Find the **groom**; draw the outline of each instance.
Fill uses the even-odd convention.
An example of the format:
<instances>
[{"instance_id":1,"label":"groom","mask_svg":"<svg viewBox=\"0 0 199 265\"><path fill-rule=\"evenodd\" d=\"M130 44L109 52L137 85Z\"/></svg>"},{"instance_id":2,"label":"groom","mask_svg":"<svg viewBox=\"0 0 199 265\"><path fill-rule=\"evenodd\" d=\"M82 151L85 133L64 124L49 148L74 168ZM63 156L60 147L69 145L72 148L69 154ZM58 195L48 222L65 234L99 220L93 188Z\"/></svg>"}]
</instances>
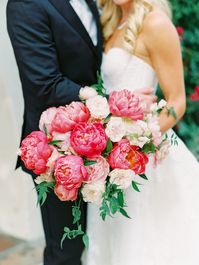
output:
<instances>
[{"instance_id":1,"label":"groom","mask_svg":"<svg viewBox=\"0 0 199 265\"><path fill-rule=\"evenodd\" d=\"M64 105L77 100L79 91L82 86L89 85L96 83L96 73L100 68L102 57L102 37L97 7L92 0L8 0L7 13L7 23L9 35L12 43L18 67L22 86L25 105L24 116L24 121L22 131L22 139L31 132L38 129L38 124L41 113L46 109L50 107ZM83 249L81 238L77 238L71 241L66 239L61 250L60 246L60 240L63 233L63 227L67 226L71 227L72 222L71 211L71 207L72 203L59 201L55 195L51 193L42 207L41 211L46 241L46 247L44 253L44 265L81 265L80 259ZM150 101L154 101L154 97L147 94L151 91L145 89L140 92L142 97ZM84 228L86 225L86 205L83 205L83 214L81 222ZM20 159L18 158L17 167L21 166L23 170L31 174L34 180L35 175L26 170Z\"/></svg>"}]
</instances>

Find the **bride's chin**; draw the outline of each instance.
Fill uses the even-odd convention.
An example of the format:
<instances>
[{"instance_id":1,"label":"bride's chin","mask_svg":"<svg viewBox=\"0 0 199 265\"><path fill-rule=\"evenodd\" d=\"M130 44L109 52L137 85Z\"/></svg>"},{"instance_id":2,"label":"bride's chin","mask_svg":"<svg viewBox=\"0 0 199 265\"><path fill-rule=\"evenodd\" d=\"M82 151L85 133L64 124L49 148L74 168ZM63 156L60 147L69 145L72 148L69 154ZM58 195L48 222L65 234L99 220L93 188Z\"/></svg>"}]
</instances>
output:
<instances>
[{"instance_id":1,"label":"bride's chin","mask_svg":"<svg viewBox=\"0 0 199 265\"><path fill-rule=\"evenodd\" d=\"M129 4L133 1L131 0L113 0L113 1L116 5L120 6L124 5Z\"/></svg>"}]
</instances>

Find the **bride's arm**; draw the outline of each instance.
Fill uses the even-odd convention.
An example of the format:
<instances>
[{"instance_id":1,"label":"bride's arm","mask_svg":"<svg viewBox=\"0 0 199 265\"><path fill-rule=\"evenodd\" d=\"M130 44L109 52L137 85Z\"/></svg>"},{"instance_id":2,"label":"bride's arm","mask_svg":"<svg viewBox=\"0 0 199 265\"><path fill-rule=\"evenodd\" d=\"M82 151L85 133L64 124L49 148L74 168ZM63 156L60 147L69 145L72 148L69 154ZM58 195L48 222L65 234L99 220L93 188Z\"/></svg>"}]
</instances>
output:
<instances>
[{"instance_id":1,"label":"bride's arm","mask_svg":"<svg viewBox=\"0 0 199 265\"><path fill-rule=\"evenodd\" d=\"M186 99L184 82L183 67L179 37L175 28L171 21L163 14L158 11L153 11L145 20L142 35L147 50L151 61L151 63L155 70L163 93L166 100L169 108L173 106L177 116L177 120L171 115L168 116L166 109L161 112L159 119L160 127L162 132L166 132L168 129L173 127L176 123L183 115L185 111L186 107Z\"/></svg>"}]
</instances>

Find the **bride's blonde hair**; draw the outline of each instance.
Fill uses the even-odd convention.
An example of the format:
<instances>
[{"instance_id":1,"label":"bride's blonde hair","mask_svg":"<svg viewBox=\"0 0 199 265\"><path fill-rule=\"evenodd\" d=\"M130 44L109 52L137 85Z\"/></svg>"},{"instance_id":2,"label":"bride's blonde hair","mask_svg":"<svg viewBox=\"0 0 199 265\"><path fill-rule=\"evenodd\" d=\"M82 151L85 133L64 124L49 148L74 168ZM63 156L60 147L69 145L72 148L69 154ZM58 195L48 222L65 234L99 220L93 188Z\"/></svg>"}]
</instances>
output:
<instances>
[{"instance_id":1,"label":"bride's blonde hair","mask_svg":"<svg viewBox=\"0 0 199 265\"><path fill-rule=\"evenodd\" d=\"M136 45L136 40L138 36L141 31L144 19L148 13L149 13L155 8L153 7L158 7L166 14L171 18L171 11L170 6L167 0L134 0L132 10L128 18L126 30L124 36L124 44L125 48L131 52L134 52ZM122 15L120 7L115 4L112 0L98 0L99 5L102 10L101 21L103 29L103 33L105 42L111 37L113 33L117 28Z\"/></svg>"}]
</instances>

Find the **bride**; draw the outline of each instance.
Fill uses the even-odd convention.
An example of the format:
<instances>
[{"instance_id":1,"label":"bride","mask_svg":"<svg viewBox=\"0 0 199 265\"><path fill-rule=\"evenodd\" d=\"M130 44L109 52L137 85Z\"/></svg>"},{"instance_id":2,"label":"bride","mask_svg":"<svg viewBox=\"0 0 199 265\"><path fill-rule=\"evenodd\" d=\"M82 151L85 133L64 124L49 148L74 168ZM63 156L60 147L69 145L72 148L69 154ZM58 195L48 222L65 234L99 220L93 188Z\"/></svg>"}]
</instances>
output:
<instances>
[{"instance_id":1,"label":"bride","mask_svg":"<svg viewBox=\"0 0 199 265\"><path fill-rule=\"evenodd\" d=\"M178 146L171 146L169 156L156 168L149 164L147 170L148 182L143 182L141 192L137 193L130 189L126 191L127 210L132 219L126 219L120 216L109 218L104 222L99 218L98 207L89 204L88 213L88 232L90 239L90 245L85 256L84 265L198 265L199 255L198 247L199 243L199 164L180 139L178 137ZM170 20L171 14L168 2L164 0L102 0L98 2L102 10L101 18L105 42L102 69L105 85L108 92L125 88L133 91L138 88L149 87L156 88L158 82L169 106L174 108L179 120L185 112L185 93L183 75L183 69L179 39L174 26ZM173 134L172 128L177 121L172 115L168 116L166 110L160 114L159 121L162 133L168 132L168 136Z\"/></svg>"}]
</instances>

